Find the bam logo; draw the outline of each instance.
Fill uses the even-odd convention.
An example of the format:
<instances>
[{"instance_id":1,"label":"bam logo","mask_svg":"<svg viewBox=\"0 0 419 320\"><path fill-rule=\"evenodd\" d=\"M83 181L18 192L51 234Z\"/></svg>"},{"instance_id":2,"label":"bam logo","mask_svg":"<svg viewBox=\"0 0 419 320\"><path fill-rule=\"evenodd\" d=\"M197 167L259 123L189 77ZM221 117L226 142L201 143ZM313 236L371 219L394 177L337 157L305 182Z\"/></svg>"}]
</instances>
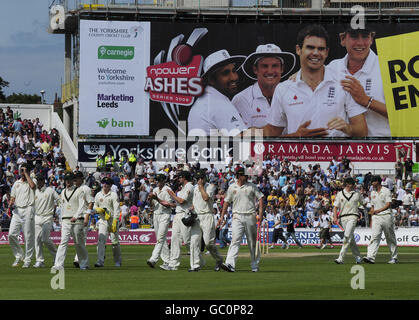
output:
<instances>
[{"instance_id":1,"label":"bam logo","mask_svg":"<svg viewBox=\"0 0 419 320\"><path fill-rule=\"evenodd\" d=\"M164 62L165 51L161 50L154 59L154 65L147 67L147 76L144 90L149 93L151 100L161 102L162 107L167 116L178 129L185 134L178 124L179 114L179 106L190 106L193 104L195 97L202 95L203 89L200 78L203 61L203 57L199 55L194 55L194 45L208 32L207 28L197 28L193 30L186 43L182 43L185 35L181 34L172 39L168 49L165 61Z\"/></svg>"},{"instance_id":2,"label":"bam logo","mask_svg":"<svg viewBox=\"0 0 419 320\"><path fill-rule=\"evenodd\" d=\"M123 121L118 121L113 118L109 122L108 118L104 118L104 119L97 121L99 127L105 129L110 123L111 125L111 127L128 128L133 128L134 126L134 121L129 121L121 120Z\"/></svg>"},{"instance_id":3,"label":"bam logo","mask_svg":"<svg viewBox=\"0 0 419 320\"><path fill-rule=\"evenodd\" d=\"M103 119L96 122L97 124L98 122L99 127L102 128L106 128L109 123L109 120L106 118Z\"/></svg>"}]
</instances>

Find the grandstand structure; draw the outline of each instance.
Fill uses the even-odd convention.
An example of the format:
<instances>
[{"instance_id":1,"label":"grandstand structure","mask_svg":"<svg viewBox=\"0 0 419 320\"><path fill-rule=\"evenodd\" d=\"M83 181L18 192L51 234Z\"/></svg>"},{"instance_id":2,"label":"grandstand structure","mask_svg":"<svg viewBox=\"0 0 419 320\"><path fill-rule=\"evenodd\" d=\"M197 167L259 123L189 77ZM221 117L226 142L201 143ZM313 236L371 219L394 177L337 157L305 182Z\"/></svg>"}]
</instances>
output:
<instances>
[{"instance_id":1,"label":"grandstand structure","mask_svg":"<svg viewBox=\"0 0 419 320\"><path fill-rule=\"evenodd\" d=\"M64 82L62 86L63 120L64 126L72 139L76 148L80 142L93 142L98 144L102 141L121 142L151 141L152 136L92 136L79 134L79 86L80 64L80 19L97 20L176 22L217 22L231 24L244 22L268 24L274 22L317 22L340 23L348 22L351 17L351 9L358 4L364 8L368 21L387 23L398 22L419 23L419 1L389 0L374 1L370 0L50 0L50 33L61 34L65 37ZM377 164L377 173L391 173L394 163L385 165ZM94 167L94 162L89 163L80 163L82 167ZM405 140L415 146L416 136ZM359 172L371 169L371 164L367 164ZM415 154L412 154L415 162ZM378 171L383 168L383 172Z\"/></svg>"}]
</instances>

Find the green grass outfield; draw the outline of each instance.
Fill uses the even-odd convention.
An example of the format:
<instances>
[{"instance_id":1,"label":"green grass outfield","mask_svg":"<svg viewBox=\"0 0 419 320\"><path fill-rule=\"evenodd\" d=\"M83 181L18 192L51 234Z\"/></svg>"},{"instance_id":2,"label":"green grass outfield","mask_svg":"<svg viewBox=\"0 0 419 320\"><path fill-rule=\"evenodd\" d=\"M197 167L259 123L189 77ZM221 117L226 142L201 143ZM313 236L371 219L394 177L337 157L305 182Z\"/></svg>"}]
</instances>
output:
<instances>
[{"instance_id":1,"label":"green grass outfield","mask_svg":"<svg viewBox=\"0 0 419 320\"><path fill-rule=\"evenodd\" d=\"M189 257L183 247L181 267L178 271L164 271L157 267L152 269L146 265L146 260L150 257L153 247L145 245L122 246L123 265L120 269L113 266L111 247L107 246L107 257L104 268L97 269L93 267L96 260L96 246L88 246L91 269L84 271L73 268L72 261L75 251L73 246L69 247L66 261L64 290L52 290L50 284L51 280L54 275L50 273L51 257L46 251L47 268L39 269L12 268L13 258L10 247L4 244L0 249L0 299L95 299L186 300L226 299L233 300L263 300L324 299L328 300L341 299L400 299L404 300L419 299L419 248L411 247L399 248L400 264L390 265L386 263L389 257L388 247L381 247L375 265L363 265L365 272L365 290L352 290L351 285L353 258L349 252L344 265L338 265L333 262L340 248L320 250L313 247L296 248L291 246L289 250L283 250L278 247L262 256L259 273L251 273L247 246L242 246L235 273L229 273L222 270L218 272L213 271L214 261L211 256L206 256L207 265L198 273L188 273ZM362 255L366 254L366 247L361 247ZM221 253L225 257L227 250L222 248Z\"/></svg>"}]
</instances>

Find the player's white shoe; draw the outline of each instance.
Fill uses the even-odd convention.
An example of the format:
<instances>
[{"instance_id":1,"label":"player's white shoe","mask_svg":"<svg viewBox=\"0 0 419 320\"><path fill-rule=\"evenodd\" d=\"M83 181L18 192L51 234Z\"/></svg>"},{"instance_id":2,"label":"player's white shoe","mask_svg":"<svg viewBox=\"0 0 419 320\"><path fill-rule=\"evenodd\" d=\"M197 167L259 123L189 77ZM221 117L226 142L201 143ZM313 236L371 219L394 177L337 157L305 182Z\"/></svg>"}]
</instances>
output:
<instances>
[{"instance_id":1,"label":"player's white shoe","mask_svg":"<svg viewBox=\"0 0 419 320\"><path fill-rule=\"evenodd\" d=\"M24 261L20 258L17 258L12 265L12 267L18 267L19 266L21 262L22 262Z\"/></svg>"},{"instance_id":2,"label":"player's white shoe","mask_svg":"<svg viewBox=\"0 0 419 320\"><path fill-rule=\"evenodd\" d=\"M35 268L44 268L45 266L46 265L42 262L37 262L32 266Z\"/></svg>"},{"instance_id":3,"label":"player's white shoe","mask_svg":"<svg viewBox=\"0 0 419 320\"><path fill-rule=\"evenodd\" d=\"M392 260L388 261L388 264L395 264L399 263L398 259L390 259Z\"/></svg>"}]
</instances>

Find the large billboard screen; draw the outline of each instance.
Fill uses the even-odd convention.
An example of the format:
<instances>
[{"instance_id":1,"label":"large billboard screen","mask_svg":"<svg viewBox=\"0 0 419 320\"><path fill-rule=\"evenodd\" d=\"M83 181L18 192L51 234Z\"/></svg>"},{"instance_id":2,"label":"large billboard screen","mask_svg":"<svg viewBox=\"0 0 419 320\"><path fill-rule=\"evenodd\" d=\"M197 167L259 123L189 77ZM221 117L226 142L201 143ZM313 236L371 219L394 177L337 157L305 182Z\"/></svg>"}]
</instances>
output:
<instances>
[{"instance_id":1,"label":"large billboard screen","mask_svg":"<svg viewBox=\"0 0 419 320\"><path fill-rule=\"evenodd\" d=\"M131 118L141 115L142 127L131 131L115 129L114 134L156 136L163 129L175 136L207 136L212 135L235 136L249 128L262 128L265 136L275 137L346 138L365 138L414 137L419 135L419 128L414 120L419 116L416 106L419 101L419 65L415 45L419 40L418 26L414 23L367 23L367 32L346 32L348 24L340 23L322 23L320 28L313 28L300 40L309 23L276 22L268 23L207 23L153 22L149 24L150 41L148 53L146 43L134 52L143 51L141 58L149 60L128 65L126 60L121 60L127 73L142 75L141 83L133 83L132 95L136 94L138 98L133 103ZM91 97L90 109L98 114L104 110L96 106L99 93L91 88L83 92ZM102 42L88 45L97 51ZM91 118L89 126L102 119ZM129 29L131 22L119 22ZM106 46L116 46L120 45L111 41ZM399 47L397 51L387 49L395 46ZM80 110L86 106L80 101Z\"/></svg>"}]
</instances>

